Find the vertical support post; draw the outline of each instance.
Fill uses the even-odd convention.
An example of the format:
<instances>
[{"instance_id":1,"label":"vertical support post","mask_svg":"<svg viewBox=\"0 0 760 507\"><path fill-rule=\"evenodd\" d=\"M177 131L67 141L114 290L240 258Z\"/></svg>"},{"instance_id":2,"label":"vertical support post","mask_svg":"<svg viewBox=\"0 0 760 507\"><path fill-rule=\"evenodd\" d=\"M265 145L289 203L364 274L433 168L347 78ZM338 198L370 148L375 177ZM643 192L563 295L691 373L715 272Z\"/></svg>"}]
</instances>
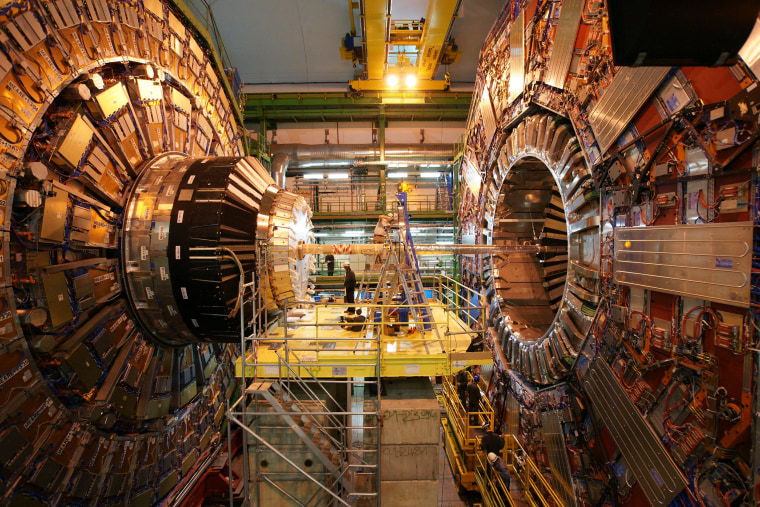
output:
<instances>
[{"instance_id":1,"label":"vertical support post","mask_svg":"<svg viewBox=\"0 0 760 507\"><path fill-rule=\"evenodd\" d=\"M233 495L234 493L233 489L232 472L232 439L231 435L232 431L232 421L228 415L227 426L227 444L228 466L228 471L229 475L228 479L229 489L229 507L234 507ZM230 408L229 400L227 397L226 402L226 413L229 414Z\"/></svg>"},{"instance_id":2,"label":"vertical support post","mask_svg":"<svg viewBox=\"0 0 760 507\"><path fill-rule=\"evenodd\" d=\"M752 412L751 437L750 441L752 442L751 456L753 475L752 484L760 484L760 389L757 387L760 386L760 370L757 366L760 362L760 350L755 350L751 352L754 357L754 364L756 365L754 369L754 386L750 386L754 389L754 396ZM753 490L754 499L756 503L760 502L760 488L755 487ZM750 361L750 368L752 368L751 363Z\"/></svg>"},{"instance_id":3,"label":"vertical support post","mask_svg":"<svg viewBox=\"0 0 760 507\"><path fill-rule=\"evenodd\" d=\"M384 212L388 201L387 196L386 173L387 168L385 164L385 130L386 124L385 109L385 105L380 105L377 123L378 135L380 165L380 178L379 191L380 199L378 204L380 209Z\"/></svg>"},{"instance_id":4,"label":"vertical support post","mask_svg":"<svg viewBox=\"0 0 760 507\"><path fill-rule=\"evenodd\" d=\"M452 168L453 220L453 236L452 240L456 245L459 232L459 213L458 215L460 201L459 180L462 158L460 155L452 166ZM460 263L461 255L453 255L452 278L456 279L460 279Z\"/></svg>"}]
</instances>

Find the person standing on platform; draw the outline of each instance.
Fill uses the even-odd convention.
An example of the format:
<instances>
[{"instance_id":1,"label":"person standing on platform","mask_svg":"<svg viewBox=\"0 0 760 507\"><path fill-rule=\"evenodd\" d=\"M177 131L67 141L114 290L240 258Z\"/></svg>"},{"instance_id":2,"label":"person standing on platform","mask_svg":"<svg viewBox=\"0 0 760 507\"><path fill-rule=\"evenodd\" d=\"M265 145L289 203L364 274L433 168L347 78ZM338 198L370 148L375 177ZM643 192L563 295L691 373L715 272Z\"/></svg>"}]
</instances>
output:
<instances>
[{"instance_id":1,"label":"person standing on platform","mask_svg":"<svg viewBox=\"0 0 760 507\"><path fill-rule=\"evenodd\" d=\"M355 302L354 297L354 293L356 285L356 279L355 274L351 268L350 263L344 263L345 276L344 280L345 296L344 302L352 304ZM349 307L345 313L353 314L355 310L354 307Z\"/></svg>"},{"instance_id":2,"label":"person standing on platform","mask_svg":"<svg viewBox=\"0 0 760 507\"><path fill-rule=\"evenodd\" d=\"M333 255L332 254L328 254L325 258L326 263L327 267L327 274L328 276L332 276L334 275L335 263L335 259Z\"/></svg>"},{"instance_id":3,"label":"person standing on platform","mask_svg":"<svg viewBox=\"0 0 760 507\"><path fill-rule=\"evenodd\" d=\"M502 437L497 433L489 429L484 436L481 441L481 448L486 454L493 453L497 455L501 455L501 452L504 447L504 441Z\"/></svg>"},{"instance_id":4,"label":"person standing on platform","mask_svg":"<svg viewBox=\"0 0 760 507\"><path fill-rule=\"evenodd\" d=\"M502 498L506 499L509 494L510 489L511 477L506 465L501 457L498 456L494 453L488 453L487 458L494 471L502 480L504 489L501 489L501 484L499 487Z\"/></svg>"},{"instance_id":5,"label":"person standing on platform","mask_svg":"<svg viewBox=\"0 0 760 507\"><path fill-rule=\"evenodd\" d=\"M479 376L475 375L471 383L467 387L468 406L469 420L471 425L478 423L478 416L472 414L475 413L480 412L480 389L478 384L479 380Z\"/></svg>"},{"instance_id":6,"label":"person standing on platform","mask_svg":"<svg viewBox=\"0 0 760 507\"><path fill-rule=\"evenodd\" d=\"M456 376L457 386L457 390L458 394L462 407L466 409L466 398L467 394L468 374L466 370L467 369L463 369L458 372Z\"/></svg>"}]
</instances>

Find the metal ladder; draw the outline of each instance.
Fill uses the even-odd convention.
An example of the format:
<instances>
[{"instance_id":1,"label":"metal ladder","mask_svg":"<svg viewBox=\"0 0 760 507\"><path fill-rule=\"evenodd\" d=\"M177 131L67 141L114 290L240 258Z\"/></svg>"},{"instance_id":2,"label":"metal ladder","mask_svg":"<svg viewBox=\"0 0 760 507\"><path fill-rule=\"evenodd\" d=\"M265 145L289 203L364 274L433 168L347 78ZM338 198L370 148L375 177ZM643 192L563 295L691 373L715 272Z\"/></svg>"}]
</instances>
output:
<instances>
[{"instance_id":1,"label":"metal ladder","mask_svg":"<svg viewBox=\"0 0 760 507\"><path fill-rule=\"evenodd\" d=\"M407 194L404 192L398 192L399 207L398 214L400 223L404 230L399 235L404 246L405 262L403 269L407 276L403 278L409 282L406 292L407 300L412 305L416 305L419 315L419 322L423 323L422 327L426 330L434 329L437 336L438 334L437 327L433 325L433 316L424 289L418 261L410 228L407 206Z\"/></svg>"},{"instance_id":2,"label":"metal ladder","mask_svg":"<svg viewBox=\"0 0 760 507\"><path fill-rule=\"evenodd\" d=\"M417 259L408 226L408 216L406 212L406 202L404 193L399 212L399 216L403 221L404 233L399 235L402 242L396 248L392 248L386 258L368 311L368 321L374 320L374 315L378 310L382 311L382 306L393 304L393 299L396 294L402 294L401 305L409 305L412 320L417 324L426 351L430 353L428 341L436 341L442 343L439 331L433 320L433 316L424 289ZM403 263L397 249L403 249ZM426 340L426 332L431 338Z\"/></svg>"}]
</instances>

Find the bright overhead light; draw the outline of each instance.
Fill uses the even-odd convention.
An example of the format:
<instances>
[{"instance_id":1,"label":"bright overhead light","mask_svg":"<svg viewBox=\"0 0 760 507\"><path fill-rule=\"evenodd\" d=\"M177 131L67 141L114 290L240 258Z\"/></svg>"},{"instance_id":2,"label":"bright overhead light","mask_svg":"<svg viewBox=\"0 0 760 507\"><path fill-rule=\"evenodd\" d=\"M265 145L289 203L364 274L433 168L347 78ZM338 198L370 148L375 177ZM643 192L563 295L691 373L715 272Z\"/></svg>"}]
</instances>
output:
<instances>
[{"instance_id":1,"label":"bright overhead light","mask_svg":"<svg viewBox=\"0 0 760 507\"><path fill-rule=\"evenodd\" d=\"M403 178L407 178L409 173L405 172L389 172L387 175L388 178L397 179Z\"/></svg>"},{"instance_id":2,"label":"bright overhead light","mask_svg":"<svg viewBox=\"0 0 760 507\"><path fill-rule=\"evenodd\" d=\"M305 174L304 175L304 179L322 179L324 176L324 174L320 173L307 173Z\"/></svg>"},{"instance_id":3,"label":"bright overhead light","mask_svg":"<svg viewBox=\"0 0 760 507\"><path fill-rule=\"evenodd\" d=\"M343 232L343 236L346 237L361 237L365 235L364 231L360 230L349 230Z\"/></svg>"},{"instance_id":4,"label":"bright overhead light","mask_svg":"<svg viewBox=\"0 0 760 507\"><path fill-rule=\"evenodd\" d=\"M408 74L405 78L405 85L407 88L411 88L417 85L417 78L416 76L412 74Z\"/></svg>"},{"instance_id":5,"label":"bright overhead light","mask_svg":"<svg viewBox=\"0 0 760 507\"><path fill-rule=\"evenodd\" d=\"M440 176L440 172L421 172L420 175L423 178L437 178Z\"/></svg>"},{"instance_id":6,"label":"bright overhead light","mask_svg":"<svg viewBox=\"0 0 760 507\"><path fill-rule=\"evenodd\" d=\"M391 75L387 76L386 81L388 86L394 88L398 86L399 82L399 80L398 76L394 75Z\"/></svg>"},{"instance_id":7,"label":"bright overhead light","mask_svg":"<svg viewBox=\"0 0 760 507\"><path fill-rule=\"evenodd\" d=\"M328 173L328 178L331 179L348 179L349 177L348 173Z\"/></svg>"}]
</instances>

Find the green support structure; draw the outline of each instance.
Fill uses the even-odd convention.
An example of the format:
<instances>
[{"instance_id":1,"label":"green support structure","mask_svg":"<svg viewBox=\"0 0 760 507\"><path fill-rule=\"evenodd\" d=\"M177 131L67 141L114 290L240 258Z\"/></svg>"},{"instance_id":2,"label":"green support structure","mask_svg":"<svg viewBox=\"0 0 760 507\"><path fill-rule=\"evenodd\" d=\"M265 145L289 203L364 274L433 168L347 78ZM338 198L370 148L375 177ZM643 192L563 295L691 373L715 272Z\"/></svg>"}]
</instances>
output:
<instances>
[{"instance_id":1,"label":"green support structure","mask_svg":"<svg viewBox=\"0 0 760 507\"><path fill-rule=\"evenodd\" d=\"M270 122L285 121L289 122L338 121L374 121L384 112L386 120L403 121L419 121L424 120L462 122L466 121L469 111L472 95L468 92L429 92L409 93L402 97L397 97L392 94L360 94L346 92L342 93L292 93L270 94L248 94L246 98L245 119L249 122Z\"/></svg>"}]
</instances>

